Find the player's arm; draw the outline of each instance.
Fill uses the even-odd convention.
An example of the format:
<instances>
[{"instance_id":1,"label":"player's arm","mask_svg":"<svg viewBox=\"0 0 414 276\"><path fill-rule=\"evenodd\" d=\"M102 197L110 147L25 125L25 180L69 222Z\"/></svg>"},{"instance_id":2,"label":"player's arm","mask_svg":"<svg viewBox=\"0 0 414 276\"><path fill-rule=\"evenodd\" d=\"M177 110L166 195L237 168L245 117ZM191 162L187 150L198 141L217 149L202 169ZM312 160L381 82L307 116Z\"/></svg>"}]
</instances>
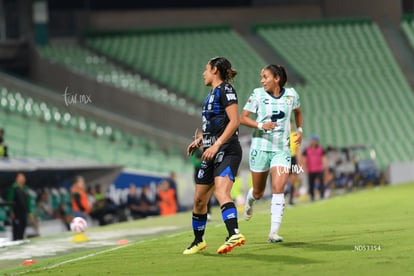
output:
<instances>
[{"instance_id":1,"label":"player's arm","mask_svg":"<svg viewBox=\"0 0 414 276\"><path fill-rule=\"evenodd\" d=\"M254 128L258 128L258 122L257 122L250 117L252 113L252 112L245 110L243 110L240 116L240 123L248 127Z\"/></svg>"},{"instance_id":2,"label":"player's arm","mask_svg":"<svg viewBox=\"0 0 414 276\"><path fill-rule=\"evenodd\" d=\"M261 129L262 130L271 130L275 128L276 126L276 122L267 122L263 123L257 122L250 117L252 113L253 112L251 112L247 110L243 110L240 116L240 123L248 127Z\"/></svg>"},{"instance_id":3,"label":"player's arm","mask_svg":"<svg viewBox=\"0 0 414 276\"><path fill-rule=\"evenodd\" d=\"M302 127L303 119L302 112L300 107L297 108L293 110L294 112L296 127L297 128L296 135L297 138L295 142L297 144L301 144L302 140Z\"/></svg>"},{"instance_id":4,"label":"player's arm","mask_svg":"<svg viewBox=\"0 0 414 276\"><path fill-rule=\"evenodd\" d=\"M204 160L212 160L219 149L221 145L222 145L227 142L228 139L234 134L238 127L239 127L240 123L238 112L238 105L239 104L235 103L228 106L227 106L225 110L229 119L229 122L221 136L217 139L215 143L203 153L202 158Z\"/></svg>"}]
</instances>

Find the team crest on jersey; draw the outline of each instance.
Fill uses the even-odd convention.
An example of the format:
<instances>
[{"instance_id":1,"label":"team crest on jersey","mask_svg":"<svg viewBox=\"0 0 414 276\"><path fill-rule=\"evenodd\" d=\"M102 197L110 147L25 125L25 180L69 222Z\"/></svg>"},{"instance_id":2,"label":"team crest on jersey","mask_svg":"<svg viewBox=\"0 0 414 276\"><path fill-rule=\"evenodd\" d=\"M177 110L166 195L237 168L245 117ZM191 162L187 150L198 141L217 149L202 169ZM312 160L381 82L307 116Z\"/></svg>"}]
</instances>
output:
<instances>
[{"instance_id":1,"label":"team crest on jersey","mask_svg":"<svg viewBox=\"0 0 414 276\"><path fill-rule=\"evenodd\" d=\"M293 104L293 100L291 96L287 96L286 99L286 104L288 105L292 105Z\"/></svg>"}]
</instances>

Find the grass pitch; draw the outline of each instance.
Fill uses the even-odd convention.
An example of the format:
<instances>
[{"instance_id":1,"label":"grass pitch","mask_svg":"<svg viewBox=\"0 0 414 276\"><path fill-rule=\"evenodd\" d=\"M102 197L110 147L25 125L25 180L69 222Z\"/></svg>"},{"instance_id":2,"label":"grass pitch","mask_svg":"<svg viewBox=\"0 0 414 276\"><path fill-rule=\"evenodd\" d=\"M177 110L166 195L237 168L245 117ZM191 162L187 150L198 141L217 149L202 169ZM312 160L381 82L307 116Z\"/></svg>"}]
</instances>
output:
<instances>
[{"instance_id":1,"label":"grass pitch","mask_svg":"<svg viewBox=\"0 0 414 276\"><path fill-rule=\"evenodd\" d=\"M207 247L206 251L195 255L182 255L182 251L192 240L191 215L188 213L166 218L157 218L110 226L90 230L104 233L135 228L145 228L157 226L175 228L167 233L128 238L131 242L125 246L114 245L62 254L57 257L42 258L34 265L27 267L14 267L1 271L1 275L159 275L244 275L248 274L261 275L392 275L414 275L414 258L412 252L414 245L414 206L412 198L414 194L414 183L395 186L374 188L310 204L302 204L293 208L286 208L280 233L286 241L278 244L267 244L267 236L269 228L269 202L263 202L255 205L255 214L250 222L240 221L240 229L247 239L246 245L236 248L227 255L216 255L216 250L224 241L226 231L217 209L214 214L214 220L207 225L206 235ZM47 237L33 242L48 243Z\"/></svg>"}]
</instances>

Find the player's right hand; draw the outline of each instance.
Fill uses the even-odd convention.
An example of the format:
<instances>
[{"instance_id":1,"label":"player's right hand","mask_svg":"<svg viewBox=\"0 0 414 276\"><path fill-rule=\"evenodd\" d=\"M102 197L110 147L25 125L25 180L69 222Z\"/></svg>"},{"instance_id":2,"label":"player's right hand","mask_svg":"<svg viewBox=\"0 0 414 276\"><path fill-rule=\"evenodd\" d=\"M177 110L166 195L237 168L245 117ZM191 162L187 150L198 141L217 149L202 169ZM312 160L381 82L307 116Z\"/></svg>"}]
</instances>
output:
<instances>
[{"instance_id":1,"label":"player's right hand","mask_svg":"<svg viewBox=\"0 0 414 276\"><path fill-rule=\"evenodd\" d=\"M190 144L189 145L187 148L187 154L188 156L193 154L200 146L200 143L202 139L197 139L195 140Z\"/></svg>"},{"instance_id":2,"label":"player's right hand","mask_svg":"<svg viewBox=\"0 0 414 276\"><path fill-rule=\"evenodd\" d=\"M268 122L264 123L262 127L264 131L265 130L272 130L277 126L277 122Z\"/></svg>"}]
</instances>

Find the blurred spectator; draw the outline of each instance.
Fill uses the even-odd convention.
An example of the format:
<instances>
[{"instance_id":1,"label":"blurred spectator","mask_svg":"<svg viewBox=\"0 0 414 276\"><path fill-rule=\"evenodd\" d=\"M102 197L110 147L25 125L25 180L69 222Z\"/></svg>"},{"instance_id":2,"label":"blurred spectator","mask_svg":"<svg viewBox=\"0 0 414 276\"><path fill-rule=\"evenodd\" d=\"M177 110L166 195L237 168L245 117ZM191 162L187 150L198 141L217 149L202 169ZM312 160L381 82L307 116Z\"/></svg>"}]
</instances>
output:
<instances>
[{"instance_id":1,"label":"blurred spectator","mask_svg":"<svg viewBox=\"0 0 414 276\"><path fill-rule=\"evenodd\" d=\"M179 208L179 206L178 193L176 179L176 173L173 171L171 171L168 179L169 185L175 192L175 200L177 204L178 210Z\"/></svg>"},{"instance_id":2,"label":"blurred spectator","mask_svg":"<svg viewBox=\"0 0 414 276\"><path fill-rule=\"evenodd\" d=\"M70 230L70 222L72 221L73 217L71 210L71 194L66 188L62 187L59 190L60 197L59 204L56 211L57 217L60 218L62 222L67 230Z\"/></svg>"},{"instance_id":3,"label":"blurred spectator","mask_svg":"<svg viewBox=\"0 0 414 276\"><path fill-rule=\"evenodd\" d=\"M0 158L7 158L8 156L8 148L6 142L4 140L4 130L2 127L0 130Z\"/></svg>"},{"instance_id":4,"label":"blurred spectator","mask_svg":"<svg viewBox=\"0 0 414 276\"><path fill-rule=\"evenodd\" d=\"M95 194L95 201L104 200L105 198L104 194L102 192L101 188L101 184L97 183L99 184L96 184L94 188Z\"/></svg>"},{"instance_id":5,"label":"blurred spectator","mask_svg":"<svg viewBox=\"0 0 414 276\"><path fill-rule=\"evenodd\" d=\"M41 220L46 220L53 219L54 215L54 211L52 207L51 203L49 199L49 194L44 190L38 194L36 201L35 217Z\"/></svg>"},{"instance_id":6,"label":"blurred spectator","mask_svg":"<svg viewBox=\"0 0 414 276\"><path fill-rule=\"evenodd\" d=\"M319 145L319 139L316 134L312 135L310 145L305 149L303 153L305 167L305 171L308 173L309 189L309 193L312 201L314 201L315 195L314 196L315 183L321 183L321 185L318 185L320 194L320 198L324 199L324 194L325 188L323 184L324 183L323 174L324 173L325 153L324 149Z\"/></svg>"},{"instance_id":7,"label":"blurred spectator","mask_svg":"<svg viewBox=\"0 0 414 276\"><path fill-rule=\"evenodd\" d=\"M144 216L144 211L142 207L141 206L140 201L137 194L137 189L135 184L130 184L129 188L129 192L127 198L127 208L128 208L133 219L143 218Z\"/></svg>"},{"instance_id":8,"label":"blurred spectator","mask_svg":"<svg viewBox=\"0 0 414 276\"><path fill-rule=\"evenodd\" d=\"M94 203L91 207L91 211L90 216L98 221L100 226L109 224L120 220L118 212L118 207L110 198L106 198L102 192L101 193L101 188L100 184L96 184L94 190Z\"/></svg>"},{"instance_id":9,"label":"blurred spectator","mask_svg":"<svg viewBox=\"0 0 414 276\"><path fill-rule=\"evenodd\" d=\"M71 191L71 202L73 214L76 217L81 217L87 220L87 216L90 212L90 207L88 199L88 196L85 190L85 181L83 177L79 176L77 176L72 186Z\"/></svg>"},{"instance_id":10,"label":"blurred spectator","mask_svg":"<svg viewBox=\"0 0 414 276\"><path fill-rule=\"evenodd\" d=\"M140 198L140 203L143 208L145 212L145 217L150 216L154 216L159 215L159 209L155 202L151 201L150 197L149 196L150 190L148 185L144 185L146 186L143 186L142 191Z\"/></svg>"},{"instance_id":11,"label":"blurred spectator","mask_svg":"<svg viewBox=\"0 0 414 276\"><path fill-rule=\"evenodd\" d=\"M160 211L160 215L164 216L176 214L177 212L177 204L175 194L175 190L171 188L169 183L166 179L159 184L157 196L158 203Z\"/></svg>"},{"instance_id":12,"label":"blurred spectator","mask_svg":"<svg viewBox=\"0 0 414 276\"><path fill-rule=\"evenodd\" d=\"M32 211L30 208L30 200L29 193L28 189L26 185L26 178L23 172L19 172L16 176L15 181L9 190L8 195L8 201L13 203L10 214L12 224L13 232L13 240L20 240L24 239L25 230L28 222L28 217L32 217Z\"/></svg>"},{"instance_id":13,"label":"blurred spectator","mask_svg":"<svg viewBox=\"0 0 414 276\"><path fill-rule=\"evenodd\" d=\"M0 232L4 231L5 230L5 226L7 219L7 215L8 203L4 202L4 201L0 194Z\"/></svg>"},{"instance_id":14,"label":"blurred spectator","mask_svg":"<svg viewBox=\"0 0 414 276\"><path fill-rule=\"evenodd\" d=\"M131 184L129 189L129 193L127 199L127 206L133 219L144 218L148 216L152 216L159 215L159 211L157 206L155 206L148 196L149 192L149 186L144 186L139 197L137 193L137 189L135 184Z\"/></svg>"},{"instance_id":15,"label":"blurred spectator","mask_svg":"<svg viewBox=\"0 0 414 276\"><path fill-rule=\"evenodd\" d=\"M336 184L335 181L336 179L334 169L330 168L329 168L324 175L325 194L325 198L326 198L330 197L331 193L331 190L335 188Z\"/></svg>"},{"instance_id":16,"label":"blurred spectator","mask_svg":"<svg viewBox=\"0 0 414 276\"><path fill-rule=\"evenodd\" d=\"M94 205L96 201L96 194L95 189L91 186L90 185L87 189L88 202L90 207L92 208Z\"/></svg>"}]
</instances>

